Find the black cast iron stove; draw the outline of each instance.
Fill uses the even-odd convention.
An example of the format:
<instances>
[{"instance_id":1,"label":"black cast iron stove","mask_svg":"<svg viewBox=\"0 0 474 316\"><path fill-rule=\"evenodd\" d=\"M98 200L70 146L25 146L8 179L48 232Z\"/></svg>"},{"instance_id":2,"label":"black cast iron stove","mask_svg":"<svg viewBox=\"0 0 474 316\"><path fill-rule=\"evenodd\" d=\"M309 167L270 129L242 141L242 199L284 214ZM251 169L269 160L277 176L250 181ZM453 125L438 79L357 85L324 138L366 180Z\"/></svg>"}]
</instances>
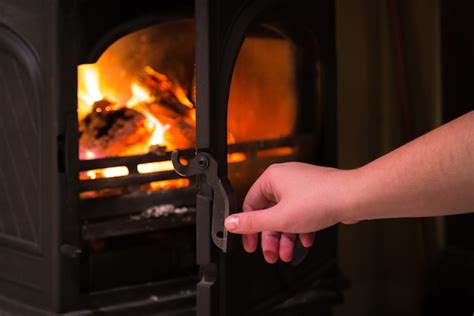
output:
<instances>
[{"instance_id":1,"label":"black cast iron stove","mask_svg":"<svg viewBox=\"0 0 474 316\"><path fill-rule=\"evenodd\" d=\"M1 0L0 5L0 184L0 315L281 315L328 314L340 297L337 281L335 227L318 233L316 245L308 251L299 245L293 263L267 265L260 254L244 254L239 237L228 234L222 226L225 216L240 209L245 192L262 171L272 163L296 160L332 166L336 163L336 114L334 5L332 1L296 0L177 0L173 1L49 0Z\"/></svg>"}]
</instances>

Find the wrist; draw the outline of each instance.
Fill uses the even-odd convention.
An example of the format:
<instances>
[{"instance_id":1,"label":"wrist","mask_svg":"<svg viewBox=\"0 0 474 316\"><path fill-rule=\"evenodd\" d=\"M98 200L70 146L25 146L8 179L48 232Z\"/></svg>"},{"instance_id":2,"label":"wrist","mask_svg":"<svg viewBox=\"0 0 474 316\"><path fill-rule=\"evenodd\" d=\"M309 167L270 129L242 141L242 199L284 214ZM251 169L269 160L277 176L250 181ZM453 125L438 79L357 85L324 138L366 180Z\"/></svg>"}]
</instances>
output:
<instances>
[{"instance_id":1,"label":"wrist","mask_svg":"<svg viewBox=\"0 0 474 316\"><path fill-rule=\"evenodd\" d=\"M350 170L343 170L344 175L343 179L344 183L344 192L341 192L343 198L341 198L342 204L340 211L340 222L346 224L351 224L359 222L368 219L364 217L363 209L359 206L363 204L364 196L364 184L363 180L365 171L363 167L359 168Z\"/></svg>"}]
</instances>

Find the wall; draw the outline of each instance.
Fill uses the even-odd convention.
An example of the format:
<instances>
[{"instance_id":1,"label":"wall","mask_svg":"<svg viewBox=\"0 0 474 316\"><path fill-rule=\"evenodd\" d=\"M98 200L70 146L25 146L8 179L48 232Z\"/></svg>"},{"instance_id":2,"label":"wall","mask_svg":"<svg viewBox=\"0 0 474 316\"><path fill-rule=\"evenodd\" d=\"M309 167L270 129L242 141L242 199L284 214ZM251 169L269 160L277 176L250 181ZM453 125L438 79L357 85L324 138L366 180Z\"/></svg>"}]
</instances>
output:
<instances>
[{"instance_id":1,"label":"wall","mask_svg":"<svg viewBox=\"0 0 474 316\"><path fill-rule=\"evenodd\" d=\"M395 88L393 65L392 43L386 1L370 0L347 1L336 0L337 23L339 134L339 153L340 166L344 168L356 168L395 148L403 143L400 109ZM375 221L340 226L340 259L342 271L351 280L351 288L345 292L345 303L337 308L336 315L416 315L420 313L426 274L433 256L441 245L443 231L439 229L441 220L396 219ZM414 110L414 134L419 135L439 125L441 109L439 35L439 9L437 1L424 0L400 1L408 80L409 101Z\"/></svg>"}]
</instances>

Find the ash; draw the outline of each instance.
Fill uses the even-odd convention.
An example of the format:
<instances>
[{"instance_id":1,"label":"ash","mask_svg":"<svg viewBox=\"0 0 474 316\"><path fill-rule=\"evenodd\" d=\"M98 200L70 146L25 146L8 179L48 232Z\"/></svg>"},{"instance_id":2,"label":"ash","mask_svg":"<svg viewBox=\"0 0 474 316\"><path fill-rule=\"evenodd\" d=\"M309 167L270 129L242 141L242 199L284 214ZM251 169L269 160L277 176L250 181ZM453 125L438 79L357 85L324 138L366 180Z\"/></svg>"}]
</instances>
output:
<instances>
[{"instance_id":1,"label":"ash","mask_svg":"<svg viewBox=\"0 0 474 316\"><path fill-rule=\"evenodd\" d=\"M164 205L154 206L149 208L140 214L138 215L134 215L130 218L137 220L144 219L161 217L170 215L175 214L184 214L188 212L190 210L186 207L175 207L174 205L170 204L162 204Z\"/></svg>"}]
</instances>

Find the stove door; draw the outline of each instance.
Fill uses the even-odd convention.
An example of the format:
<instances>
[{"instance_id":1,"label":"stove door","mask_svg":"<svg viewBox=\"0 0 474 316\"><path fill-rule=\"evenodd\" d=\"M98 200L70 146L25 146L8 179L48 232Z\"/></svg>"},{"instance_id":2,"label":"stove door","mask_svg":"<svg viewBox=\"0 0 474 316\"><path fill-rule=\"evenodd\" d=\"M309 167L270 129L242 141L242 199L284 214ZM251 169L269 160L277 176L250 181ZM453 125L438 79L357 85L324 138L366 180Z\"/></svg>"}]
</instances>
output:
<instances>
[{"instance_id":1,"label":"stove door","mask_svg":"<svg viewBox=\"0 0 474 316\"><path fill-rule=\"evenodd\" d=\"M303 314L310 304L311 315L318 311L323 315L330 312L330 306L340 297L333 283L337 279L336 254L336 228L318 232L317 243L310 251L301 251L290 264L279 263L272 265L265 263L259 251L250 255L243 252L240 236L229 234L223 229L223 222L228 213L239 211L244 196L252 182L270 163L297 160L330 166L336 163L336 129L334 3L310 0L277 1L273 0L243 1L196 0L195 16L196 32L197 156L188 166L187 172L198 174L199 191L197 197L197 261L200 266L200 281L197 287L197 315Z\"/></svg>"}]
</instances>

